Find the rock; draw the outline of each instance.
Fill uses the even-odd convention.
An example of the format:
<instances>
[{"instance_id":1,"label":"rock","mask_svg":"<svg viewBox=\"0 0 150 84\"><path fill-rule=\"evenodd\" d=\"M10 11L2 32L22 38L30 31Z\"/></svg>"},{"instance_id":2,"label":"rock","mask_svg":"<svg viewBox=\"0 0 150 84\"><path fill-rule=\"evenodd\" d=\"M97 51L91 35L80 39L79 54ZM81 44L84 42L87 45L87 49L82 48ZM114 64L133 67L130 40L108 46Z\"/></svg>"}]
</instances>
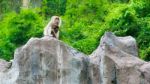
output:
<instances>
[{"instance_id":1,"label":"rock","mask_svg":"<svg viewBox=\"0 0 150 84\"><path fill-rule=\"evenodd\" d=\"M130 36L126 37L117 37L111 33L109 32L107 32L101 39L100 45L98 47L90 56L91 62L94 63L99 64L100 70L100 80L101 80L99 84L149 84L150 82L148 82L149 78L150 78L149 75L150 71L144 68L141 68L145 70L146 70L148 74L147 75L145 74L143 78L142 75L142 71L140 71L141 66L147 63L138 58L137 49L135 39ZM148 68L150 68L149 66L145 66Z\"/></svg>"},{"instance_id":2,"label":"rock","mask_svg":"<svg viewBox=\"0 0 150 84\"><path fill-rule=\"evenodd\" d=\"M145 83L145 84L149 84L150 82L150 62L143 64L140 68L139 70L141 71L141 76L144 80L148 82L149 83Z\"/></svg>"},{"instance_id":3,"label":"rock","mask_svg":"<svg viewBox=\"0 0 150 84\"><path fill-rule=\"evenodd\" d=\"M11 63L4 60L0 59L0 72L5 72L9 67L10 69Z\"/></svg>"},{"instance_id":4,"label":"rock","mask_svg":"<svg viewBox=\"0 0 150 84\"><path fill-rule=\"evenodd\" d=\"M16 49L12 63L9 63L5 61L1 62L0 60L0 65L3 64L5 65L0 67L0 84L150 84L150 63L145 62L138 58L138 55L136 43L135 39L130 36L126 37L117 37L113 34L109 32L107 32L101 39L100 45L98 47L90 56L86 56L86 55L70 47L61 41L51 37L51 38L47 37L39 38L32 38L23 46L17 49Z\"/></svg>"},{"instance_id":5,"label":"rock","mask_svg":"<svg viewBox=\"0 0 150 84\"><path fill-rule=\"evenodd\" d=\"M52 38L47 38L43 37L45 38L31 38L27 43L27 44L17 49L16 49L12 66L8 71L4 73L0 73L0 84L87 84L91 81L90 80L88 72L88 57L82 53L77 51L74 49L70 47L69 47L62 42L56 39Z\"/></svg>"}]
</instances>

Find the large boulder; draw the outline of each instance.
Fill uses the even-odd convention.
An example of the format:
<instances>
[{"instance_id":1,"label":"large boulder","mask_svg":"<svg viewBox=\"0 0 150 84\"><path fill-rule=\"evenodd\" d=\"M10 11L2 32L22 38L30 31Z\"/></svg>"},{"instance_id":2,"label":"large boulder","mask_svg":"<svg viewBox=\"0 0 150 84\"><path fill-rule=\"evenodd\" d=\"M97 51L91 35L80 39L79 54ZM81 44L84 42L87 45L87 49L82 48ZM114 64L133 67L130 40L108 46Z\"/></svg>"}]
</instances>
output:
<instances>
[{"instance_id":1,"label":"large boulder","mask_svg":"<svg viewBox=\"0 0 150 84\"><path fill-rule=\"evenodd\" d=\"M52 38L31 38L27 43L27 44L17 49L16 49L13 62L12 63L12 67L7 70L7 71L0 74L0 84L88 84L89 81L88 76L88 70L87 68L88 64L88 60L87 56L82 53L77 51L74 49L70 47L69 47L60 41L56 39Z\"/></svg>"},{"instance_id":2,"label":"large boulder","mask_svg":"<svg viewBox=\"0 0 150 84\"><path fill-rule=\"evenodd\" d=\"M117 37L113 34L109 32L107 32L101 39L100 45L99 46L97 50L90 56L91 60L95 61L95 63L99 64L100 68L100 76L101 80L100 84L149 84L145 79L143 82L142 74L139 70L140 68L145 62L138 58L138 54L137 50L136 43L135 39L130 36L124 37Z\"/></svg>"},{"instance_id":3,"label":"large boulder","mask_svg":"<svg viewBox=\"0 0 150 84\"><path fill-rule=\"evenodd\" d=\"M130 36L126 37L117 37L113 34L109 32L107 32L101 39L100 45L98 47L90 56L88 56L70 47L61 41L51 37L51 38L47 37L39 38L32 38L23 46L17 49L16 49L12 63L4 61L5 60L0 60L0 84L150 84L150 63L143 61L142 60L138 58L138 55L136 43L135 39Z\"/></svg>"}]
</instances>

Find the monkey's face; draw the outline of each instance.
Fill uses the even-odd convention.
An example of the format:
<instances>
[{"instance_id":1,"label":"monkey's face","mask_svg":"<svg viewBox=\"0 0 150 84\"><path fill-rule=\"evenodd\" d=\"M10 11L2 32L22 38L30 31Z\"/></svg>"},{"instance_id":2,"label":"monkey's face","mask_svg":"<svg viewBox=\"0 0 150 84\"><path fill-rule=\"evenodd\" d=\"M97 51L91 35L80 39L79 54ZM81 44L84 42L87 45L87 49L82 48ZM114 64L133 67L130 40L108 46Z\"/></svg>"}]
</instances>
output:
<instances>
[{"instance_id":1,"label":"monkey's face","mask_svg":"<svg viewBox=\"0 0 150 84\"><path fill-rule=\"evenodd\" d=\"M58 26L60 21L59 22L59 18L57 16L54 20L54 23L52 23L56 26Z\"/></svg>"}]
</instances>

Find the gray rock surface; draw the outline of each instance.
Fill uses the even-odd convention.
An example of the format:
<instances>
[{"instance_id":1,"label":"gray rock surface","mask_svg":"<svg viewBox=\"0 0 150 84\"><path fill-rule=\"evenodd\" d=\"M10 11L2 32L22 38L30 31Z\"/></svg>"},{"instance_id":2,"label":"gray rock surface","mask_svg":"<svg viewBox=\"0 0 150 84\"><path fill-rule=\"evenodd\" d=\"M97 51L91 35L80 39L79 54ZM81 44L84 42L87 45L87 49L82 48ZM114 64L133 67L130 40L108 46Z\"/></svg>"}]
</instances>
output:
<instances>
[{"instance_id":1,"label":"gray rock surface","mask_svg":"<svg viewBox=\"0 0 150 84\"><path fill-rule=\"evenodd\" d=\"M100 84L150 84L145 80L145 78L143 82L142 74L139 70L142 65L146 63L137 57L137 49L135 40L131 36L125 37L117 37L111 33L110 32L106 33L105 34L101 40L99 49L100 51L98 55L100 54L101 56L96 57L101 60L100 61L99 63L100 65L100 72L101 80ZM92 55L91 58L95 56L96 55ZM97 50L96 53L98 52Z\"/></svg>"},{"instance_id":2,"label":"gray rock surface","mask_svg":"<svg viewBox=\"0 0 150 84\"><path fill-rule=\"evenodd\" d=\"M100 45L98 47L90 56L86 56L86 55L70 47L59 40L58 40L54 38L45 37L41 38L32 38L23 46L17 49L16 49L12 63L4 61L5 60L0 60L0 84L150 84L150 63L148 62L143 61L138 58L138 55L136 43L135 39L130 36L126 37L117 37L108 31L101 39Z\"/></svg>"},{"instance_id":3,"label":"gray rock surface","mask_svg":"<svg viewBox=\"0 0 150 84\"><path fill-rule=\"evenodd\" d=\"M11 66L11 62L8 62L4 60L0 59L0 72L4 72L8 70L8 68L12 67Z\"/></svg>"},{"instance_id":4,"label":"gray rock surface","mask_svg":"<svg viewBox=\"0 0 150 84\"><path fill-rule=\"evenodd\" d=\"M143 79L143 81L145 81L149 82L144 84L150 84L150 62L148 63L146 63L141 66L139 70L141 72L141 76Z\"/></svg>"}]
</instances>

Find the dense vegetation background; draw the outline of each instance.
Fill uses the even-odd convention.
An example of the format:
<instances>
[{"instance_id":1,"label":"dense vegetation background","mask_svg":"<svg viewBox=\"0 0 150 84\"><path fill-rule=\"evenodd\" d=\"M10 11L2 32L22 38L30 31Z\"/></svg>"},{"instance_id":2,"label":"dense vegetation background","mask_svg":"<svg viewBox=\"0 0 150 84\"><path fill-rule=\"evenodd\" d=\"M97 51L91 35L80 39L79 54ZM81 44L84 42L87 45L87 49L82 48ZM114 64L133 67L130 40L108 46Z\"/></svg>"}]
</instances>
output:
<instances>
[{"instance_id":1,"label":"dense vegetation background","mask_svg":"<svg viewBox=\"0 0 150 84\"><path fill-rule=\"evenodd\" d=\"M111 31L115 33L116 35L121 36L126 36L130 35L136 38L139 49L139 53L140 57L141 58L149 62L150 58L150 4L150 0L40 0L34 1L36 0L30 0L30 4L29 4L27 9L27 7L22 7L22 0L0 0L0 58L2 58L8 60L12 59L13 57L14 50L18 47L24 44L28 41L29 38L34 37L42 37L42 34L44 26L46 25L49 20L51 16L56 15L61 16L61 17L63 21L60 31L60 39L72 46L80 51L84 52L86 54L90 54L94 50L95 50L99 43L99 41L101 37L104 33L106 31Z\"/></svg>"}]
</instances>

